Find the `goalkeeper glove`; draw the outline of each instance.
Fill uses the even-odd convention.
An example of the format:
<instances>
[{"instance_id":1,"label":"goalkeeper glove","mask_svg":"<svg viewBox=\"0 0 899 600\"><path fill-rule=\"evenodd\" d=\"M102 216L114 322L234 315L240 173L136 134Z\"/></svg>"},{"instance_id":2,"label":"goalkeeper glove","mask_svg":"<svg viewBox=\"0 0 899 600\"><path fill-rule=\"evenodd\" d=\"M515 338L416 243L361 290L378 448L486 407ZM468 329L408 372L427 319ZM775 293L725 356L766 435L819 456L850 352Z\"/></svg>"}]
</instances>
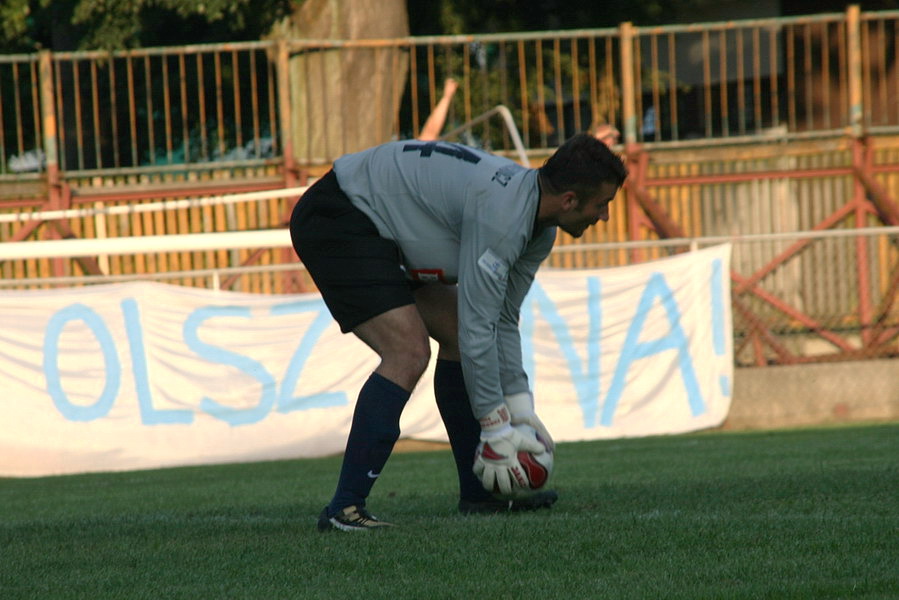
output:
<instances>
[{"instance_id":1,"label":"goalkeeper glove","mask_svg":"<svg viewBox=\"0 0 899 600\"><path fill-rule=\"evenodd\" d=\"M511 423L514 425L527 425L533 428L537 433L539 439L543 441L548 451L554 451L554 442L547 429L534 411L534 402L532 394L528 392L505 395L505 401L511 415Z\"/></svg>"},{"instance_id":2,"label":"goalkeeper glove","mask_svg":"<svg viewBox=\"0 0 899 600\"><path fill-rule=\"evenodd\" d=\"M545 451L544 445L534 437L524 435L517 429L512 427L510 414L506 405L502 404L480 419L481 430L480 441L476 454L473 470L487 490L505 495L511 494L513 487L529 488L527 476L518 459L518 451L540 453Z\"/></svg>"}]
</instances>

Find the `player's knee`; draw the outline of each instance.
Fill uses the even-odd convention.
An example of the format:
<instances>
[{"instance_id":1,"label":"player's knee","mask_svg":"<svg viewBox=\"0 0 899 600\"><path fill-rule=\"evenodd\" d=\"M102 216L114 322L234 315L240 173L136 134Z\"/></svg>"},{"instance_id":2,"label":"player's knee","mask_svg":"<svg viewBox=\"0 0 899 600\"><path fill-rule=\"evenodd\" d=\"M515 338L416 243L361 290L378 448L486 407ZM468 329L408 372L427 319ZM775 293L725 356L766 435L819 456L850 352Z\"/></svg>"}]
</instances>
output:
<instances>
[{"instance_id":1,"label":"player's knee","mask_svg":"<svg viewBox=\"0 0 899 600\"><path fill-rule=\"evenodd\" d=\"M416 378L420 378L426 369L429 363L431 355L430 345L427 338L423 338L411 344L407 348L407 352L404 361L410 370L410 374L414 374Z\"/></svg>"},{"instance_id":2,"label":"player's knee","mask_svg":"<svg viewBox=\"0 0 899 600\"><path fill-rule=\"evenodd\" d=\"M430 348L427 338L409 340L382 353L382 370L387 373L393 374L400 385L411 387L420 379L428 365L430 358Z\"/></svg>"}]
</instances>

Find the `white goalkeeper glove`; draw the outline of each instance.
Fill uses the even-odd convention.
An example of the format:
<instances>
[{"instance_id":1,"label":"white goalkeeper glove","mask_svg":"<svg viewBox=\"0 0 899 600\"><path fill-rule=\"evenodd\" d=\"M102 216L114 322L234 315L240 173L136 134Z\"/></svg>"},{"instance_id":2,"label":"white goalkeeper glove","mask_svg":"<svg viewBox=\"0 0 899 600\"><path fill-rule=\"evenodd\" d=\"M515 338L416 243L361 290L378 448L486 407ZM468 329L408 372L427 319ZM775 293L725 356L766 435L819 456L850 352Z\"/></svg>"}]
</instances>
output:
<instances>
[{"instance_id":1,"label":"white goalkeeper glove","mask_svg":"<svg viewBox=\"0 0 899 600\"><path fill-rule=\"evenodd\" d=\"M486 490L506 495L511 494L513 487L528 488L529 484L526 474L517 457L519 451L542 453L545 447L538 439L523 434L517 429L512 427L510 414L506 404L501 404L480 420L481 429L480 442L476 453L473 471L478 476Z\"/></svg>"},{"instance_id":2,"label":"white goalkeeper glove","mask_svg":"<svg viewBox=\"0 0 899 600\"><path fill-rule=\"evenodd\" d=\"M505 396L505 401L511 415L511 424L516 425L524 424L533 428L537 433L539 437L545 444L548 451L554 451L554 442L548 431L535 412L533 396L530 392L523 392Z\"/></svg>"}]
</instances>

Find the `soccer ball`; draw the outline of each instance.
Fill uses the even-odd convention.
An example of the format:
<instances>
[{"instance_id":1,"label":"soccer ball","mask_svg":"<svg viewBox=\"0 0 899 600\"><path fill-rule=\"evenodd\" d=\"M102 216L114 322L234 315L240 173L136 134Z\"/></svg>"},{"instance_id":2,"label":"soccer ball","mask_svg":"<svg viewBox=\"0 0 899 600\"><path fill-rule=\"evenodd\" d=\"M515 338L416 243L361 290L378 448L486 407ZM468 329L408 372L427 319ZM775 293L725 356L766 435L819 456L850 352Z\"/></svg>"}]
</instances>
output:
<instances>
[{"instance_id":1,"label":"soccer ball","mask_svg":"<svg viewBox=\"0 0 899 600\"><path fill-rule=\"evenodd\" d=\"M532 427L525 425L516 426L523 434L535 437L544 444L545 450L539 453L535 453L523 451L518 452L518 460L525 472L528 482L528 488L513 487L511 495L501 495L505 497L519 497L526 496L545 487L551 476L553 470L554 460L553 452L546 448L546 443ZM494 494L500 496L498 490L494 489Z\"/></svg>"}]
</instances>

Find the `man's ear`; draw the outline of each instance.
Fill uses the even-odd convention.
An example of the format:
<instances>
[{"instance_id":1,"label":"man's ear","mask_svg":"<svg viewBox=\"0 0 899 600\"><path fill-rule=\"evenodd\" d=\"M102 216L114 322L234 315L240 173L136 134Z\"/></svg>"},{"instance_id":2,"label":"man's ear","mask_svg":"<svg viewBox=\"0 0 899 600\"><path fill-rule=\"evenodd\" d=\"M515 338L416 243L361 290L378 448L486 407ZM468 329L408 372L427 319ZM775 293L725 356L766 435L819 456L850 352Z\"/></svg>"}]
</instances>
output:
<instances>
[{"instance_id":1,"label":"man's ear","mask_svg":"<svg viewBox=\"0 0 899 600\"><path fill-rule=\"evenodd\" d=\"M561 194L561 206L564 212L569 212L572 210L576 209L579 204L577 194L573 191L566 191Z\"/></svg>"}]
</instances>

